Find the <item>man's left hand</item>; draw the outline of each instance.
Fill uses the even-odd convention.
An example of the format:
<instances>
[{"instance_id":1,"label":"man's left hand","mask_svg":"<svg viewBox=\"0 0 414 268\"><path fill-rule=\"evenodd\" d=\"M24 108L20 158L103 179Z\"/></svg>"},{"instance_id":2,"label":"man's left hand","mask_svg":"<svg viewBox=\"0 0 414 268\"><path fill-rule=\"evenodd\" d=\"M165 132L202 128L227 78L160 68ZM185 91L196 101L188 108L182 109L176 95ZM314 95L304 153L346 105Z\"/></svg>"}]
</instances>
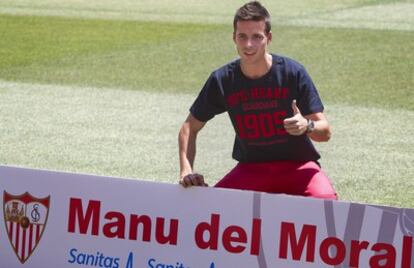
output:
<instances>
[{"instance_id":1,"label":"man's left hand","mask_svg":"<svg viewBox=\"0 0 414 268\"><path fill-rule=\"evenodd\" d=\"M296 100L293 100L292 102L293 116L289 118L284 119L284 127L285 129L290 135L299 136L305 133L306 133L307 129L308 121L305 117L303 117L298 107L297 108Z\"/></svg>"}]
</instances>

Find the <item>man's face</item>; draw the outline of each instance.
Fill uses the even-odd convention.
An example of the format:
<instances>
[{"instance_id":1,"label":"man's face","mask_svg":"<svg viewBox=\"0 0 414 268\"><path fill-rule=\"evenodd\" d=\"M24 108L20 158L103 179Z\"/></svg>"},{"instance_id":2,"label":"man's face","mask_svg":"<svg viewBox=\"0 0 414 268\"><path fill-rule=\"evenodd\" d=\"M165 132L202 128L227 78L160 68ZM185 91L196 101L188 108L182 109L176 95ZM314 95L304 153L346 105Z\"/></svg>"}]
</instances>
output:
<instances>
[{"instance_id":1,"label":"man's face","mask_svg":"<svg viewBox=\"0 0 414 268\"><path fill-rule=\"evenodd\" d=\"M252 64L256 63L264 59L267 51L267 46L271 40L272 36L270 31L267 35L265 32L265 21L252 21L238 21L235 33L233 35L233 39L236 45L239 56L240 55L242 62Z\"/></svg>"}]
</instances>

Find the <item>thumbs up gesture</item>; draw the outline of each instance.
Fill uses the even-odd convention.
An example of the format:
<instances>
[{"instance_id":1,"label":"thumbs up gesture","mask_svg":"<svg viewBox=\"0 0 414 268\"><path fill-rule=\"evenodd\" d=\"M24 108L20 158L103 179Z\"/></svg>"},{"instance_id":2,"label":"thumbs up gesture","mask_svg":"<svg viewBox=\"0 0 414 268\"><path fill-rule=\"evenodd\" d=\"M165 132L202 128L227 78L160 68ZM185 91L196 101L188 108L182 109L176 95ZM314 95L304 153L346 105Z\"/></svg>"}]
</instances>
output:
<instances>
[{"instance_id":1,"label":"thumbs up gesture","mask_svg":"<svg viewBox=\"0 0 414 268\"><path fill-rule=\"evenodd\" d=\"M293 100L292 103L293 116L284 120L284 127L285 129L290 135L299 136L303 134L307 131L307 126L308 122L306 118L303 117L298 107L297 108L296 100Z\"/></svg>"}]
</instances>

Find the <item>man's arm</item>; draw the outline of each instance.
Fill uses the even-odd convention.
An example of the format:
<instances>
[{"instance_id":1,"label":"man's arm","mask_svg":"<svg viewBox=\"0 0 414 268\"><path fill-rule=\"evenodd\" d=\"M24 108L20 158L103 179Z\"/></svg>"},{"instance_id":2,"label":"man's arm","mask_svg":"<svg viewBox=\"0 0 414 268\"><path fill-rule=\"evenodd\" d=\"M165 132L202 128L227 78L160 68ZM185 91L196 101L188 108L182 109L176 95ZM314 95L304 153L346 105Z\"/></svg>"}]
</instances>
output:
<instances>
[{"instance_id":1,"label":"man's arm","mask_svg":"<svg viewBox=\"0 0 414 268\"><path fill-rule=\"evenodd\" d=\"M201 174L193 173L193 166L195 158L196 152L196 141L198 132L203 128L206 123L198 120L190 113L180 129L178 138L179 148L180 170L180 184L185 187L194 186L207 186L204 181L204 178Z\"/></svg>"},{"instance_id":2,"label":"man's arm","mask_svg":"<svg viewBox=\"0 0 414 268\"><path fill-rule=\"evenodd\" d=\"M322 112L316 113L305 116L306 119L310 119L314 122L314 126L313 131L307 134L313 141L320 142L324 142L328 141L331 137L331 131L329 123L326 118L324 114Z\"/></svg>"},{"instance_id":3,"label":"man's arm","mask_svg":"<svg viewBox=\"0 0 414 268\"><path fill-rule=\"evenodd\" d=\"M331 131L329 123L325 116L322 112L314 113L309 115L303 116L300 111L296 104L295 99L292 103L293 114L295 114L290 118L286 118L284 121L284 126L287 132L291 135L300 136L307 132L309 120L313 120L313 128L311 132L307 134L313 141L321 142L328 141L331 136Z\"/></svg>"}]
</instances>

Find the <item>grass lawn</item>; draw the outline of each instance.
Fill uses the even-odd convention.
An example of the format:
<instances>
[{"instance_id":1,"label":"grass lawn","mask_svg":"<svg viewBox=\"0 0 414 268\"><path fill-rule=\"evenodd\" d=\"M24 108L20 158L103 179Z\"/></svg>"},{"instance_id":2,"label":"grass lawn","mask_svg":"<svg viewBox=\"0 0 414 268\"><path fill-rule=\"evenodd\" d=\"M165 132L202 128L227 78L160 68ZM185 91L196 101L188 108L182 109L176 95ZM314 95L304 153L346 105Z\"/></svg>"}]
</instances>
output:
<instances>
[{"instance_id":1,"label":"grass lawn","mask_svg":"<svg viewBox=\"0 0 414 268\"><path fill-rule=\"evenodd\" d=\"M178 173L177 132L188 111L190 105L210 72L237 56L231 38L231 24L233 9L224 8L222 2L207 6L191 0L186 5L166 0L147 5L125 0L115 6L108 1L74 3L65 1L31 1L22 0L0 2L0 130L0 163L5 164L139 178L176 183ZM414 207L411 191L414 185L414 142L407 137L414 131L414 97L411 89L414 83L414 22L406 12L414 9L413 1L330 1L330 5L321 0L309 2L296 0L288 3L277 1L268 4L274 15L272 52L289 56L303 63L313 78L326 105L326 113L332 124L334 135L329 143L317 145L322 155L322 166L333 180L342 200L409 207ZM212 184L235 164L230 158L233 134L227 118L220 116L208 124L200 135L196 167ZM228 5L237 8L241 1L229 1ZM381 11L389 15L378 18L372 15ZM283 8L284 14L276 12L277 8Z\"/></svg>"}]
</instances>

